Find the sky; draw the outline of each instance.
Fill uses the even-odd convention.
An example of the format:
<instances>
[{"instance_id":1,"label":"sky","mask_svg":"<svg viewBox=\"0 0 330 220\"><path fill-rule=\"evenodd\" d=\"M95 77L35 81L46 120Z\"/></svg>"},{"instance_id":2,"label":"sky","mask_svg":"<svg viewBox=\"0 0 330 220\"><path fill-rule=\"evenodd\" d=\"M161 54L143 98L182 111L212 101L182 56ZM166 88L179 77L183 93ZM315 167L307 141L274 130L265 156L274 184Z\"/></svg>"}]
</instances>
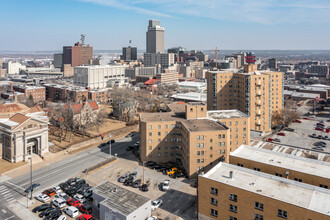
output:
<instances>
[{"instance_id":1,"label":"sky","mask_svg":"<svg viewBox=\"0 0 330 220\"><path fill-rule=\"evenodd\" d=\"M0 51L20 51L61 50L63 46L69 46L80 40L80 34L86 34L86 42L93 46L97 50L120 49L128 44L129 40L132 40L132 46L136 46L140 49L145 50L147 25L149 19L157 19L165 29L165 48L181 46L188 49L194 49L207 50L216 48L220 49L236 49L240 50L249 49L276 49L287 50L330 49L330 0L177 0L0 0Z\"/></svg>"}]
</instances>

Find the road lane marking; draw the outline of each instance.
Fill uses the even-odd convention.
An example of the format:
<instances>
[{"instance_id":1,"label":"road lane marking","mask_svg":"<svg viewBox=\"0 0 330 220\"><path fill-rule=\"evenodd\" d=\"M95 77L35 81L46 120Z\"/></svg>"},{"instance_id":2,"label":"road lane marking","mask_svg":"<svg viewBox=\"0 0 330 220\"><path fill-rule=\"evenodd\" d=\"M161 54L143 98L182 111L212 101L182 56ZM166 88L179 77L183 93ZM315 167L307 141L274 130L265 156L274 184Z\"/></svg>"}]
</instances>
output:
<instances>
[{"instance_id":1,"label":"road lane marking","mask_svg":"<svg viewBox=\"0 0 330 220\"><path fill-rule=\"evenodd\" d=\"M22 190L26 190L20 186L14 184L8 181L5 183L8 183Z\"/></svg>"},{"instance_id":2,"label":"road lane marking","mask_svg":"<svg viewBox=\"0 0 330 220\"><path fill-rule=\"evenodd\" d=\"M14 215L5 219L3 220L8 220L13 218L17 216Z\"/></svg>"},{"instance_id":3,"label":"road lane marking","mask_svg":"<svg viewBox=\"0 0 330 220\"><path fill-rule=\"evenodd\" d=\"M0 210L4 213L6 213L8 212L4 209Z\"/></svg>"}]
</instances>

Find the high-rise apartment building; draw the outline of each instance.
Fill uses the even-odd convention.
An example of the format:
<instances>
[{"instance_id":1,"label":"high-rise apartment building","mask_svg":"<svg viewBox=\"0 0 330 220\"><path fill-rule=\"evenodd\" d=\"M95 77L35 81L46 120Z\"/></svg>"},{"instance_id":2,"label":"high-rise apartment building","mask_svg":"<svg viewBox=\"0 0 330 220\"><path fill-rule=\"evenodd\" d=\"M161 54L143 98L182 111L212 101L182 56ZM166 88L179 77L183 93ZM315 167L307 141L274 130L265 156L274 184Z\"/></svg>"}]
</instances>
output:
<instances>
[{"instance_id":1,"label":"high-rise apartment building","mask_svg":"<svg viewBox=\"0 0 330 220\"><path fill-rule=\"evenodd\" d=\"M308 72L312 74L315 73L319 77L329 78L329 67L326 63L325 65L312 65L308 68Z\"/></svg>"},{"instance_id":2,"label":"high-rise apartment building","mask_svg":"<svg viewBox=\"0 0 330 220\"><path fill-rule=\"evenodd\" d=\"M277 70L278 66L277 65L277 59L276 58L272 58L268 60L269 64L269 68L272 70Z\"/></svg>"},{"instance_id":3,"label":"high-rise apartment building","mask_svg":"<svg viewBox=\"0 0 330 220\"><path fill-rule=\"evenodd\" d=\"M127 47L123 47L122 50L121 60L129 61L133 60L137 60L137 49L138 48L129 46Z\"/></svg>"},{"instance_id":4,"label":"high-rise apartment building","mask_svg":"<svg viewBox=\"0 0 330 220\"><path fill-rule=\"evenodd\" d=\"M146 53L164 53L164 27L161 27L160 25L160 21L154 20L149 20L149 24L147 33L146 34Z\"/></svg>"},{"instance_id":5,"label":"high-rise apartment building","mask_svg":"<svg viewBox=\"0 0 330 220\"><path fill-rule=\"evenodd\" d=\"M288 149L286 146L286 151L276 152L266 149L242 145L235 151L230 153L229 164L221 162L204 175L198 176L198 215L200 220L221 219L227 220L248 219L304 219L308 220L317 219L330 219L330 210L328 205L330 200L330 192L328 189L330 182L330 175L328 171L330 168L330 163L305 157L288 154ZM323 155L315 155L321 157Z\"/></svg>"},{"instance_id":6,"label":"high-rise apartment building","mask_svg":"<svg viewBox=\"0 0 330 220\"><path fill-rule=\"evenodd\" d=\"M241 144L250 142L249 120L248 116L236 110L228 111L217 111L207 112L207 108L205 104L199 103L173 103L168 106L168 112L154 113L144 113L140 114L140 154L142 162L151 161L162 163L176 163L187 172L189 177L195 177L199 171L207 171L220 161L228 161L229 157L229 151L237 148L236 142Z\"/></svg>"},{"instance_id":7,"label":"high-rise apartment building","mask_svg":"<svg viewBox=\"0 0 330 220\"><path fill-rule=\"evenodd\" d=\"M221 110L238 109L251 117L250 126L251 130L262 131L271 131L271 117L273 113L282 109L283 105L283 98L282 89L283 83L282 72L257 71L257 65L253 64L245 64L243 72L236 69L223 71L210 71L206 73L207 83L207 100L208 110Z\"/></svg>"}]
</instances>

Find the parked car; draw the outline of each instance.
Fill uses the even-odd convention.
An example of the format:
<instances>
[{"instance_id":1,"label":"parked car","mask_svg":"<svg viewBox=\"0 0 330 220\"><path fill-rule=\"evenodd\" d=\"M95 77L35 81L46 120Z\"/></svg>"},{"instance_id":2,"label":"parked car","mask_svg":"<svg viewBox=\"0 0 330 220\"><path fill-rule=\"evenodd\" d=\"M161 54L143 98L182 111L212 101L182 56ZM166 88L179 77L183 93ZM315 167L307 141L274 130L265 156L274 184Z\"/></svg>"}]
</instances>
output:
<instances>
[{"instance_id":1,"label":"parked car","mask_svg":"<svg viewBox=\"0 0 330 220\"><path fill-rule=\"evenodd\" d=\"M123 183L124 183L127 178L128 178L128 174L126 174L122 175L122 176L118 178L118 182Z\"/></svg>"},{"instance_id":2,"label":"parked car","mask_svg":"<svg viewBox=\"0 0 330 220\"><path fill-rule=\"evenodd\" d=\"M130 176L124 181L126 182L122 183L126 186L131 186L134 180L134 178Z\"/></svg>"},{"instance_id":3,"label":"parked car","mask_svg":"<svg viewBox=\"0 0 330 220\"><path fill-rule=\"evenodd\" d=\"M48 189L44 191L43 190L43 194L48 195L50 197L54 196L56 194L54 190L52 189Z\"/></svg>"},{"instance_id":4,"label":"parked car","mask_svg":"<svg viewBox=\"0 0 330 220\"><path fill-rule=\"evenodd\" d=\"M115 143L115 140L112 139L108 141L107 144L111 144L110 143L112 144Z\"/></svg>"},{"instance_id":5,"label":"parked car","mask_svg":"<svg viewBox=\"0 0 330 220\"><path fill-rule=\"evenodd\" d=\"M36 213L41 212L47 209L52 207L52 205L50 204L44 204L40 205L32 209L32 212Z\"/></svg>"},{"instance_id":6,"label":"parked car","mask_svg":"<svg viewBox=\"0 0 330 220\"><path fill-rule=\"evenodd\" d=\"M128 175L131 177L136 178L137 174L137 171L134 171Z\"/></svg>"},{"instance_id":7,"label":"parked car","mask_svg":"<svg viewBox=\"0 0 330 220\"><path fill-rule=\"evenodd\" d=\"M86 202L86 200L84 196L79 194L76 194L73 198L79 201L80 204L81 202L81 204L85 202Z\"/></svg>"},{"instance_id":8,"label":"parked car","mask_svg":"<svg viewBox=\"0 0 330 220\"><path fill-rule=\"evenodd\" d=\"M83 195L86 199L88 199L92 197L93 193L93 188L91 187L87 189Z\"/></svg>"},{"instance_id":9,"label":"parked car","mask_svg":"<svg viewBox=\"0 0 330 220\"><path fill-rule=\"evenodd\" d=\"M310 136L312 138L317 138L317 135L315 133Z\"/></svg>"},{"instance_id":10,"label":"parked car","mask_svg":"<svg viewBox=\"0 0 330 220\"><path fill-rule=\"evenodd\" d=\"M282 132L277 133L278 136L286 136L286 134Z\"/></svg>"},{"instance_id":11,"label":"parked car","mask_svg":"<svg viewBox=\"0 0 330 220\"><path fill-rule=\"evenodd\" d=\"M170 182L170 180L165 180L162 184L162 190L165 191L169 190Z\"/></svg>"},{"instance_id":12,"label":"parked car","mask_svg":"<svg viewBox=\"0 0 330 220\"><path fill-rule=\"evenodd\" d=\"M322 135L318 135L317 138L319 139L323 139L323 136Z\"/></svg>"},{"instance_id":13,"label":"parked car","mask_svg":"<svg viewBox=\"0 0 330 220\"><path fill-rule=\"evenodd\" d=\"M68 188L69 188L70 185L66 182L61 183L59 184L60 188L64 191L65 190Z\"/></svg>"},{"instance_id":14,"label":"parked car","mask_svg":"<svg viewBox=\"0 0 330 220\"><path fill-rule=\"evenodd\" d=\"M61 215L56 219L59 220L67 220L67 217L65 215Z\"/></svg>"},{"instance_id":15,"label":"parked car","mask_svg":"<svg viewBox=\"0 0 330 220\"><path fill-rule=\"evenodd\" d=\"M53 200L52 203L55 207L60 208L62 208L66 206L66 201L64 199L60 198L57 198Z\"/></svg>"},{"instance_id":16,"label":"parked car","mask_svg":"<svg viewBox=\"0 0 330 220\"><path fill-rule=\"evenodd\" d=\"M185 177L184 173L180 172L174 172L176 173L169 175L173 178L180 178Z\"/></svg>"},{"instance_id":17,"label":"parked car","mask_svg":"<svg viewBox=\"0 0 330 220\"><path fill-rule=\"evenodd\" d=\"M46 202L50 201L50 197L48 195L42 194L40 194L36 196L35 197L33 197L41 202L45 203Z\"/></svg>"},{"instance_id":18,"label":"parked car","mask_svg":"<svg viewBox=\"0 0 330 220\"><path fill-rule=\"evenodd\" d=\"M163 202L161 199L156 199L158 200L152 201L151 206L151 210L154 211L155 209L160 207Z\"/></svg>"},{"instance_id":19,"label":"parked car","mask_svg":"<svg viewBox=\"0 0 330 220\"><path fill-rule=\"evenodd\" d=\"M306 120L312 120L310 118L306 117L302 118Z\"/></svg>"},{"instance_id":20,"label":"parked car","mask_svg":"<svg viewBox=\"0 0 330 220\"><path fill-rule=\"evenodd\" d=\"M137 188L139 187L141 183L141 179L137 179L139 180L135 180L132 185L132 187Z\"/></svg>"},{"instance_id":21,"label":"parked car","mask_svg":"<svg viewBox=\"0 0 330 220\"><path fill-rule=\"evenodd\" d=\"M182 170L177 169L179 168L174 167L172 168L171 169L168 173L167 171L167 175L174 174L176 172L182 172Z\"/></svg>"},{"instance_id":22,"label":"parked car","mask_svg":"<svg viewBox=\"0 0 330 220\"><path fill-rule=\"evenodd\" d=\"M147 191L148 191L148 185L146 184L144 184L140 186L140 190L144 192Z\"/></svg>"},{"instance_id":23,"label":"parked car","mask_svg":"<svg viewBox=\"0 0 330 220\"><path fill-rule=\"evenodd\" d=\"M61 190L60 186L56 186L52 188L55 192L56 194L62 192L62 188Z\"/></svg>"},{"instance_id":24,"label":"parked car","mask_svg":"<svg viewBox=\"0 0 330 220\"><path fill-rule=\"evenodd\" d=\"M73 206L76 207L80 204L79 200L72 198L68 200L67 203L69 206Z\"/></svg>"},{"instance_id":25,"label":"parked car","mask_svg":"<svg viewBox=\"0 0 330 220\"><path fill-rule=\"evenodd\" d=\"M325 140L329 140L329 137L328 136L324 136L323 139Z\"/></svg>"},{"instance_id":26,"label":"parked car","mask_svg":"<svg viewBox=\"0 0 330 220\"><path fill-rule=\"evenodd\" d=\"M278 138L274 138L273 141L276 142L280 142L282 141Z\"/></svg>"},{"instance_id":27,"label":"parked car","mask_svg":"<svg viewBox=\"0 0 330 220\"><path fill-rule=\"evenodd\" d=\"M62 192L57 194L56 193L55 198L60 198L66 201L70 199L70 198L66 193Z\"/></svg>"},{"instance_id":28,"label":"parked car","mask_svg":"<svg viewBox=\"0 0 330 220\"><path fill-rule=\"evenodd\" d=\"M302 121L297 119L296 119L291 122L302 123Z\"/></svg>"},{"instance_id":29,"label":"parked car","mask_svg":"<svg viewBox=\"0 0 330 220\"><path fill-rule=\"evenodd\" d=\"M146 165L145 163L146 167L153 169L154 165L156 165L156 163L152 161L147 162Z\"/></svg>"},{"instance_id":30,"label":"parked car","mask_svg":"<svg viewBox=\"0 0 330 220\"><path fill-rule=\"evenodd\" d=\"M148 220L155 220L159 219L155 216L152 216L147 219Z\"/></svg>"},{"instance_id":31,"label":"parked car","mask_svg":"<svg viewBox=\"0 0 330 220\"><path fill-rule=\"evenodd\" d=\"M292 128L284 128L285 132L286 131L294 132L296 130Z\"/></svg>"},{"instance_id":32,"label":"parked car","mask_svg":"<svg viewBox=\"0 0 330 220\"><path fill-rule=\"evenodd\" d=\"M79 206L79 210L81 213L90 214L92 213L92 207L90 205L86 204L82 204Z\"/></svg>"},{"instance_id":33,"label":"parked car","mask_svg":"<svg viewBox=\"0 0 330 220\"><path fill-rule=\"evenodd\" d=\"M37 189L40 188L40 184L34 183L36 184L32 184L32 186L30 186L26 189L25 190L25 191L23 192L28 193Z\"/></svg>"},{"instance_id":34,"label":"parked car","mask_svg":"<svg viewBox=\"0 0 330 220\"><path fill-rule=\"evenodd\" d=\"M134 147L135 146L131 145L127 147L126 150L126 151L130 151L134 149Z\"/></svg>"},{"instance_id":35,"label":"parked car","mask_svg":"<svg viewBox=\"0 0 330 220\"><path fill-rule=\"evenodd\" d=\"M62 215L62 211L60 209L56 209L50 212L46 215L45 214L44 220L51 220L56 219L60 216Z\"/></svg>"},{"instance_id":36,"label":"parked car","mask_svg":"<svg viewBox=\"0 0 330 220\"><path fill-rule=\"evenodd\" d=\"M323 131L324 129L320 127L315 127L315 130Z\"/></svg>"},{"instance_id":37,"label":"parked car","mask_svg":"<svg viewBox=\"0 0 330 220\"><path fill-rule=\"evenodd\" d=\"M78 208L77 208L73 206L70 206L65 208L64 207L63 212L72 218L76 217L77 215L78 217L79 212Z\"/></svg>"},{"instance_id":38,"label":"parked car","mask_svg":"<svg viewBox=\"0 0 330 220\"><path fill-rule=\"evenodd\" d=\"M321 151L325 151L324 150L322 147L318 146L314 147L312 149Z\"/></svg>"},{"instance_id":39,"label":"parked car","mask_svg":"<svg viewBox=\"0 0 330 220\"><path fill-rule=\"evenodd\" d=\"M79 220L94 220L94 218L89 214L83 214L79 216Z\"/></svg>"},{"instance_id":40,"label":"parked car","mask_svg":"<svg viewBox=\"0 0 330 220\"><path fill-rule=\"evenodd\" d=\"M69 188L65 191L69 196L73 196L77 193L78 189L79 188L73 186Z\"/></svg>"},{"instance_id":41,"label":"parked car","mask_svg":"<svg viewBox=\"0 0 330 220\"><path fill-rule=\"evenodd\" d=\"M38 216L41 218L42 218L47 215L52 211L56 210L56 208L52 207L50 207L44 210L45 211L40 212Z\"/></svg>"},{"instance_id":42,"label":"parked car","mask_svg":"<svg viewBox=\"0 0 330 220\"><path fill-rule=\"evenodd\" d=\"M66 216L65 215L61 215L56 219L59 220L67 220Z\"/></svg>"}]
</instances>

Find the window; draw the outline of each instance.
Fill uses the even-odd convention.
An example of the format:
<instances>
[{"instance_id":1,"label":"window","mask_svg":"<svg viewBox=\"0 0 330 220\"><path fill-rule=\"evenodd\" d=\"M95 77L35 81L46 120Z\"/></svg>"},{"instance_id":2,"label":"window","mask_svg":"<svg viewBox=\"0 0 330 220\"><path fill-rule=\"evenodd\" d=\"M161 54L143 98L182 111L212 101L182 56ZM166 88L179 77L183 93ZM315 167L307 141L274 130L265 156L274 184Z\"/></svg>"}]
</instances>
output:
<instances>
[{"instance_id":1,"label":"window","mask_svg":"<svg viewBox=\"0 0 330 220\"><path fill-rule=\"evenodd\" d=\"M218 204L218 200L214 198L211 198L210 201L211 204L217 206Z\"/></svg>"},{"instance_id":2,"label":"window","mask_svg":"<svg viewBox=\"0 0 330 220\"><path fill-rule=\"evenodd\" d=\"M210 146L210 150L213 150L213 148L214 147Z\"/></svg>"},{"instance_id":3,"label":"window","mask_svg":"<svg viewBox=\"0 0 330 220\"><path fill-rule=\"evenodd\" d=\"M202 134L201 139L202 140L204 140L204 136Z\"/></svg>"},{"instance_id":4,"label":"window","mask_svg":"<svg viewBox=\"0 0 330 220\"><path fill-rule=\"evenodd\" d=\"M221 142L218 142L218 146L222 147L221 146Z\"/></svg>"},{"instance_id":5,"label":"window","mask_svg":"<svg viewBox=\"0 0 330 220\"><path fill-rule=\"evenodd\" d=\"M149 125L149 129L152 129L152 125Z\"/></svg>"},{"instance_id":6,"label":"window","mask_svg":"<svg viewBox=\"0 0 330 220\"><path fill-rule=\"evenodd\" d=\"M200 155L200 151L197 151L197 155Z\"/></svg>"},{"instance_id":7,"label":"window","mask_svg":"<svg viewBox=\"0 0 330 220\"><path fill-rule=\"evenodd\" d=\"M197 136L197 140L200 140L200 136Z\"/></svg>"},{"instance_id":8,"label":"window","mask_svg":"<svg viewBox=\"0 0 330 220\"><path fill-rule=\"evenodd\" d=\"M224 135L223 133L222 138L225 138L225 134Z\"/></svg>"},{"instance_id":9,"label":"window","mask_svg":"<svg viewBox=\"0 0 330 220\"><path fill-rule=\"evenodd\" d=\"M200 163L200 159L197 159L197 163Z\"/></svg>"},{"instance_id":10,"label":"window","mask_svg":"<svg viewBox=\"0 0 330 220\"><path fill-rule=\"evenodd\" d=\"M237 202L237 195L233 194L229 194L229 200L236 202Z\"/></svg>"},{"instance_id":11,"label":"window","mask_svg":"<svg viewBox=\"0 0 330 220\"><path fill-rule=\"evenodd\" d=\"M225 142L223 142L223 146L225 146Z\"/></svg>"},{"instance_id":12,"label":"window","mask_svg":"<svg viewBox=\"0 0 330 220\"><path fill-rule=\"evenodd\" d=\"M257 209L263 211L263 204L259 202L255 202L255 209Z\"/></svg>"},{"instance_id":13,"label":"window","mask_svg":"<svg viewBox=\"0 0 330 220\"><path fill-rule=\"evenodd\" d=\"M218 195L218 189L211 187L210 193L214 195Z\"/></svg>"},{"instance_id":14,"label":"window","mask_svg":"<svg viewBox=\"0 0 330 220\"><path fill-rule=\"evenodd\" d=\"M214 155L210 154L210 158L214 157L212 156Z\"/></svg>"},{"instance_id":15,"label":"window","mask_svg":"<svg viewBox=\"0 0 330 220\"><path fill-rule=\"evenodd\" d=\"M158 125L158 129L161 129L161 125Z\"/></svg>"},{"instance_id":16,"label":"window","mask_svg":"<svg viewBox=\"0 0 330 220\"><path fill-rule=\"evenodd\" d=\"M205 111L203 110L205 109L201 108L201 112Z\"/></svg>"},{"instance_id":17,"label":"window","mask_svg":"<svg viewBox=\"0 0 330 220\"><path fill-rule=\"evenodd\" d=\"M282 174L276 173L275 172L275 176L282 177Z\"/></svg>"},{"instance_id":18,"label":"window","mask_svg":"<svg viewBox=\"0 0 330 220\"><path fill-rule=\"evenodd\" d=\"M260 168L254 168L254 170L259 171L260 171Z\"/></svg>"},{"instance_id":19,"label":"window","mask_svg":"<svg viewBox=\"0 0 330 220\"><path fill-rule=\"evenodd\" d=\"M149 146L149 150L152 150L152 146Z\"/></svg>"},{"instance_id":20,"label":"window","mask_svg":"<svg viewBox=\"0 0 330 220\"><path fill-rule=\"evenodd\" d=\"M255 216L254 220L263 220L263 215L259 214L255 214Z\"/></svg>"},{"instance_id":21,"label":"window","mask_svg":"<svg viewBox=\"0 0 330 220\"><path fill-rule=\"evenodd\" d=\"M152 132L149 132L149 136L152 136Z\"/></svg>"},{"instance_id":22,"label":"window","mask_svg":"<svg viewBox=\"0 0 330 220\"><path fill-rule=\"evenodd\" d=\"M243 134L243 138L247 137L246 136L246 134Z\"/></svg>"},{"instance_id":23,"label":"window","mask_svg":"<svg viewBox=\"0 0 330 220\"><path fill-rule=\"evenodd\" d=\"M152 157L152 153L149 153L149 157Z\"/></svg>"},{"instance_id":24,"label":"window","mask_svg":"<svg viewBox=\"0 0 330 220\"><path fill-rule=\"evenodd\" d=\"M326 185L320 184L318 185L322 188L328 189L328 186Z\"/></svg>"},{"instance_id":25,"label":"window","mask_svg":"<svg viewBox=\"0 0 330 220\"><path fill-rule=\"evenodd\" d=\"M166 123L165 128L166 129L168 129L168 125Z\"/></svg>"},{"instance_id":26,"label":"window","mask_svg":"<svg viewBox=\"0 0 330 220\"><path fill-rule=\"evenodd\" d=\"M229 122L229 126L233 125L231 124L233 123Z\"/></svg>"},{"instance_id":27,"label":"window","mask_svg":"<svg viewBox=\"0 0 330 220\"><path fill-rule=\"evenodd\" d=\"M197 148L200 148L200 144L197 144Z\"/></svg>"},{"instance_id":28,"label":"window","mask_svg":"<svg viewBox=\"0 0 330 220\"><path fill-rule=\"evenodd\" d=\"M149 139L149 143L152 143L152 141L153 140Z\"/></svg>"},{"instance_id":29,"label":"window","mask_svg":"<svg viewBox=\"0 0 330 220\"><path fill-rule=\"evenodd\" d=\"M231 216L230 215L229 220L237 220L237 218L232 216Z\"/></svg>"},{"instance_id":30,"label":"window","mask_svg":"<svg viewBox=\"0 0 330 220\"><path fill-rule=\"evenodd\" d=\"M246 123L246 121L243 121L244 126Z\"/></svg>"},{"instance_id":31,"label":"window","mask_svg":"<svg viewBox=\"0 0 330 220\"><path fill-rule=\"evenodd\" d=\"M218 139L221 139L221 134L219 134L218 137Z\"/></svg>"},{"instance_id":32,"label":"window","mask_svg":"<svg viewBox=\"0 0 330 220\"><path fill-rule=\"evenodd\" d=\"M286 211L279 209L278 208L278 212L277 216L282 218L287 219L287 211Z\"/></svg>"},{"instance_id":33,"label":"window","mask_svg":"<svg viewBox=\"0 0 330 220\"><path fill-rule=\"evenodd\" d=\"M243 164L237 163L237 166L243 167Z\"/></svg>"},{"instance_id":34,"label":"window","mask_svg":"<svg viewBox=\"0 0 330 220\"><path fill-rule=\"evenodd\" d=\"M173 124L172 123L171 128L175 128L175 125Z\"/></svg>"},{"instance_id":35,"label":"window","mask_svg":"<svg viewBox=\"0 0 330 220\"><path fill-rule=\"evenodd\" d=\"M167 138L166 139L165 137L164 142L167 142Z\"/></svg>"},{"instance_id":36,"label":"window","mask_svg":"<svg viewBox=\"0 0 330 220\"><path fill-rule=\"evenodd\" d=\"M302 182L302 179L296 178L294 178L295 181Z\"/></svg>"},{"instance_id":37,"label":"window","mask_svg":"<svg viewBox=\"0 0 330 220\"><path fill-rule=\"evenodd\" d=\"M202 143L201 146L201 148L204 148L204 143Z\"/></svg>"},{"instance_id":38,"label":"window","mask_svg":"<svg viewBox=\"0 0 330 220\"><path fill-rule=\"evenodd\" d=\"M231 211L237 213L237 206L230 204L229 207L229 211Z\"/></svg>"},{"instance_id":39,"label":"window","mask_svg":"<svg viewBox=\"0 0 330 220\"><path fill-rule=\"evenodd\" d=\"M204 163L204 159L201 159L201 163Z\"/></svg>"},{"instance_id":40,"label":"window","mask_svg":"<svg viewBox=\"0 0 330 220\"><path fill-rule=\"evenodd\" d=\"M213 139L210 139L210 143L214 142L213 141Z\"/></svg>"},{"instance_id":41,"label":"window","mask_svg":"<svg viewBox=\"0 0 330 220\"><path fill-rule=\"evenodd\" d=\"M217 217L218 215L218 211L213 209L211 209L210 215Z\"/></svg>"},{"instance_id":42,"label":"window","mask_svg":"<svg viewBox=\"0 0 330 220\"><path fill-rule=\"evenodd\" d=\"M190 112L193 112L193 108L190 108Z\"/></svg>"},{"instance_id":43,"label":"window","mask_svg":"<svg viewBox=\"0 0 330 220\"><path fill-rule=\"evenodd\" d=\"M236 133L235 138L238 138L238 135Z\"/></svg>"},{"instance_id":44,"label":"window","mask_svg":"<svg viewBox=\"0 0 330 220\"><path fill-rule=\"evenodd\" d=\"M159 151L158 156L159 157L161 157L161 153Z\"/></svg>"},{"instance_id":45,"label":"window","mask_svg":"<svg viewBox=\"0 0 330 220\"><path fill-rule=\"evenodd\" d=\"M204 155L204 151L201 151L201 155Z\"/></svg>"},{"instance_id":46,"label":"window","mask_svg":"<svg viewBox=\"0 0 330 220\"><path fill-rule=\"evenodd\" d=\"M161 136L161 132L158 132L158 136Z\"/></svg>"}]
</instances>

